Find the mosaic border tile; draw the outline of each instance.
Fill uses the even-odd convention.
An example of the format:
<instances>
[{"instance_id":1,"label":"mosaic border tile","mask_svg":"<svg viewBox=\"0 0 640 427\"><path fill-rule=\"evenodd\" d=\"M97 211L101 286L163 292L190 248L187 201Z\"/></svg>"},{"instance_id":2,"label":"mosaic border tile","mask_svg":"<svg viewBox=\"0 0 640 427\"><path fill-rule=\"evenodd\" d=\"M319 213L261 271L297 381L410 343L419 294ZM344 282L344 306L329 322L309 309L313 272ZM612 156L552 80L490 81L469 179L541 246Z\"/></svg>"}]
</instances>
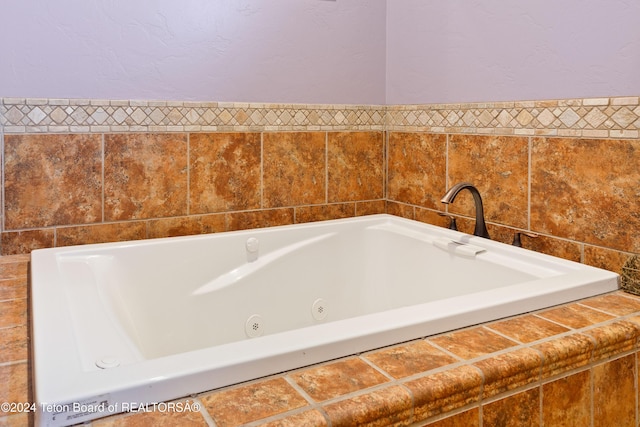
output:
<instances>
[{"instance_id":1,"label":"mosaic border tile","mask_svg":"<svg viewBox=\"0 0 640 427\"><path fill-rule=\"evenodd\" d=\"M574 99L560 100L457 104L407 105L387 107L387 115L386 130L423 131L442 133L509 134L528 136L536 135L555 136L611 138L638 138L640 134L640 96L624 97Z\"/></svg>"},{"instance_id":2,"label":"mosaic border tile","mask_svg":"<svg viewBox=\"0 0 640 427\"><path fill-rule=\"evenodd\" d=\"M196 102L115 100L8 98L0 98L0 128L6 133L92 133L117 132L277 131L386 130L423 131L437 133L458 133L532 135L609 138L640 138L640 96L483 103L407 105L336 105Z\"/></svg>"},{"instance_id":3,"label":"mosaic border tile","mask_svg":"<svg viewBox=\"0 0 640 427\"><path fill-rule=\"evenodd\" d=\"M41 99L5 98L0 100L0 124L6 133L86 133L119 132L166 132L304 130L383 130L385 114L385 108L380 106L281 104L194 102L63 99Z\"/></svg>"}]
</instances>

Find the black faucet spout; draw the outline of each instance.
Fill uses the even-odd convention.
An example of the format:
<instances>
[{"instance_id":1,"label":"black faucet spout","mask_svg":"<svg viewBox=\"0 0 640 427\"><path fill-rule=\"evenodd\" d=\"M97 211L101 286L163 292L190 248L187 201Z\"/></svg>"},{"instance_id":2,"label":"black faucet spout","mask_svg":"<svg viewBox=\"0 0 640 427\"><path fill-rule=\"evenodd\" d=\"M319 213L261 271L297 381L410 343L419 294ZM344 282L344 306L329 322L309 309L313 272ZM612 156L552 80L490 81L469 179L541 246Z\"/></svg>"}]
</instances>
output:
<instances>
[{"instance_id":1,"label":"black faucet spout","mask_svg":"<svg viewBox=\"0 0 640 427\"><path fill-rule=\"evenodd\" d=\"M476 213L476 220L474 232L474 235L485 238L490 239L490 236L486 227L482 198L477 188L472 184L468 182L462 182L455 185L448 190L441 200L442 203L448 204L452 203L459 192L465 189L471 192L474 200Z\"/></svg>"}]
</instances>

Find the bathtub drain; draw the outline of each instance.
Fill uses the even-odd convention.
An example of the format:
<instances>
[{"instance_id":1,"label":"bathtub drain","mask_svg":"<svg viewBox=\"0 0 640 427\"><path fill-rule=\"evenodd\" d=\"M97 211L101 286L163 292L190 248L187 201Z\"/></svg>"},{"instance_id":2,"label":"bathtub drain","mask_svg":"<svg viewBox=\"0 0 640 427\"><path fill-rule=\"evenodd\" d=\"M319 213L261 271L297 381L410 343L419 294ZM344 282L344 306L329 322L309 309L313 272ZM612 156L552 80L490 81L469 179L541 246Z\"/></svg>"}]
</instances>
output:
<instances>
[{"instance_id":1,"label":"bathtub drain","mask_svg":"<svg viewBox=\"0 0 640 427\"><path fill-rule=\"evenodd\" d=\"M262 316L255 314L248 318L245 324L245 330L246 334L249 338L258 337L262 335L264 326Z\"/></svg>"}]
</instances>

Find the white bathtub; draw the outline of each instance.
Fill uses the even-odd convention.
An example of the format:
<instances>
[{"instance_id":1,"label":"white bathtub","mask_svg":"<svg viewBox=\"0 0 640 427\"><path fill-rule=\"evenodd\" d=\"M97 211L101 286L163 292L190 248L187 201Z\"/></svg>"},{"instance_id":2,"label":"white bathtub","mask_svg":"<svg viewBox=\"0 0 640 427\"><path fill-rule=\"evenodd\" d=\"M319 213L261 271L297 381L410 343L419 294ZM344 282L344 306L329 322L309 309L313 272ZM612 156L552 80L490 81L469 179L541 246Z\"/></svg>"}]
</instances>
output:
<instances>
[{"instance_id":1,"label":"white bathtub","mask_svg":"<svg viewBox=\"0 0 640 427\"><path fill-rule=\"evenodd\" d=\"M614 273L386 214L366 217L219 234L38 250L32 253L32 312L35 396L38 410L36 418L38 425L68 425L116 413L135 403L164 401L351 354L612 291L619 287Z\"/></svg>"}]
</instances>

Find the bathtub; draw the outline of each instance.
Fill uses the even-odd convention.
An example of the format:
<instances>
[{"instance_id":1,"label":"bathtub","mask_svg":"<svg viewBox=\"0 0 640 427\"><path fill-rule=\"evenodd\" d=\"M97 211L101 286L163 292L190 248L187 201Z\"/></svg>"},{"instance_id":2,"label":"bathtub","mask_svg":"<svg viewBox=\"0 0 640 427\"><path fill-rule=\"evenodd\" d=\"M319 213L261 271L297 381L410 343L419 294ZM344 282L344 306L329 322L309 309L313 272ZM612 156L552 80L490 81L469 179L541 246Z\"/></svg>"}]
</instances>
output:
<instances>
[{"instance_id":1,"label":"bathtub","mask_svg":"<svg viewBox=\"0 0 640 427\"><path fill-rule=\"evenodd\" d=\"M454 231L388 215L374 216L206 235L45 249L32 252L31 274L32 336L37 425L71 425L126 410L136 404L160 402L360 352L616 290L619 283L614 273Z\"/></svg>"}]
</instances>

